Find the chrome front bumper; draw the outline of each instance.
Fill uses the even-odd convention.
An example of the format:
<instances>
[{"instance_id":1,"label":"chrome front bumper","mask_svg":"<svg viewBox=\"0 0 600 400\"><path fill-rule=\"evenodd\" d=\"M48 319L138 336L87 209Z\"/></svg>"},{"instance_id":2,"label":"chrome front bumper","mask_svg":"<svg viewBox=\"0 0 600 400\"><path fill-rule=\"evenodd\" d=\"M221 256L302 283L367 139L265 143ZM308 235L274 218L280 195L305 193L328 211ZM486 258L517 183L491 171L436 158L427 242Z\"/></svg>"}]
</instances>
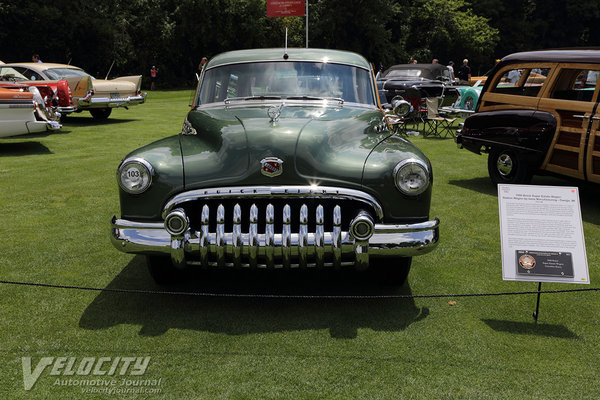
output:
<instances>
[{"instance_id":1,"label":"chrome front bumper","mask_svg":"<svg viewBox=\"0 0 600 400\"><path fill-rule=\"evenodd\" d=\"M136 105L144 103L147 93L141 93L140 95L124 97L119 98L107 97L93 96L87 100L83 99L84 98L78 100L79 107L83 109L96 108L108 108L127 107L132 105Z\"/></svg>"},{"instance_id":2,"label":"chrome front bumper","mask_svg":"<svg viewBox=\"0 0 600 400\"><path fill-rule=\"evenodd\" d=\"M163 222L136 222L113 217L111 221L111 242L118 250L128 253L156 255L170 255L174 265L181 268L187 265L209 267L256 267L260 268L279 267L287 268L355 265L359 269L368 268L370 257L409 257L428 253L437 247L439 236L439 219L421 223L400 225L384 224L374 224L371 236L365 240L359 240L350 232L342 231L338 218L334 224L332 232L324 232L318 216L315 232L307 232L307 225L301 221L299 232L290 233L289 215L286 224L284 215L283 233L274 233L272 220L267 211L266 232L258 234L256 220L251 221L248 233L241 232L240 220L234 211L233 232L224 232L224 211L221 206L217 213L217 223L216 232L208 232L208 209L199 232L188 228L181 234L169 234Z\"/></svg>"}]
</instances>

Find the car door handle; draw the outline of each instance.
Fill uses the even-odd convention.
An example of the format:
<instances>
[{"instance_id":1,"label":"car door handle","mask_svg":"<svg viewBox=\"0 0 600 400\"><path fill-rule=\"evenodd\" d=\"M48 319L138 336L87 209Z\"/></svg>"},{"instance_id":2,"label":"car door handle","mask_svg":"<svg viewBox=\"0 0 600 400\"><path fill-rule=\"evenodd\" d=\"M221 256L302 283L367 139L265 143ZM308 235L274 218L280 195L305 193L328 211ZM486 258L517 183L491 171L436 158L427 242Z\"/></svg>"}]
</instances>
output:
<instances>
[{"instance_id":1,"label":"car door handle","mask_svg":"<svg viewBox=\"0 0 600 400\"><path fill-rule=\"evenodd\" d=\"M576 118L589 119L590 117L591 116L581 115L573 115L574 118Z\"/></svg>"}]
</instances>

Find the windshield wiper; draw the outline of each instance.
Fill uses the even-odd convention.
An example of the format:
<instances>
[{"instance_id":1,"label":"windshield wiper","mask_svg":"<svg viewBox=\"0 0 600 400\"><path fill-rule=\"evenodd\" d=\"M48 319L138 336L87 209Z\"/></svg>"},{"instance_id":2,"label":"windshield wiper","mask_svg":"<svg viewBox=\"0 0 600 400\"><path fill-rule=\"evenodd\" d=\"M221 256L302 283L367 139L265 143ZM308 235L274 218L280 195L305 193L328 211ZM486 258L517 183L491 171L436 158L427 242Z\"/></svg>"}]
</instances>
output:
<instances>
[{"instance_id":1,"label":"windshield wiper","mask_svg":"<svg viewBox=\"0 0 600 400\"><path fill-rule=\"evenodd\" d=\"M233 101L238 101L259 100L280 100L282 96L268 95L255 95L257 96L239 97L227 98L223 101L227 104Z\"/></svg>"},{"instance_id":2,"label":"windshield wiper","mask_svg":"<svg viewBox=\"0 0 600 400\"><path fill-rule=\"evenodd\" d=\"M287 99L294 100L315 100L320 101L318 100L336 101L341 104L345 103L343 99L338 97L326 97L308 96L305 95L301 96L288 96Z\"/></svg>"}]
</instances>

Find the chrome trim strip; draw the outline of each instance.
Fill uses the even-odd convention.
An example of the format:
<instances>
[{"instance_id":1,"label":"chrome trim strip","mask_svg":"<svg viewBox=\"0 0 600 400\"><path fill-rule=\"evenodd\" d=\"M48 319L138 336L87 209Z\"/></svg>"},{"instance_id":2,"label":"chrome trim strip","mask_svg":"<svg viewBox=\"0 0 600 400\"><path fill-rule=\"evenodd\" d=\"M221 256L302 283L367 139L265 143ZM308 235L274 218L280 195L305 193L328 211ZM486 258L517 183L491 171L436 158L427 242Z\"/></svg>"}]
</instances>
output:
<instances>
[{"instance_id":1,"label":"chrome trim strip","mask_svg":"<svg viewBox=\"0 0 600 400\"><path fill-rule=\"evenodd\" d=\"M307 225L308 219L308 208L306 204L304 204L301 206L299 218L300 220L298 240L299 252L299 264L301 268L307 267L307 257L308 235Z\"/></svg>"},{"instance_id":2,"label":"chrome trim strip","mask_svg":"<svg viewBox=\"0 0 600 400\"><path fill-rule=\"evenodd\" d=\"M200 256L201 262L203 266L208 266L208 257L209 235L209 205L204 205L202 210L201 217L201 234L199 242L200 252Z\"/></svg>"},{"instance_id":3,"label":"chrome trim strip","mask_svg":"<svg viewBox=\"0 0 600 400\"><path fill-rule=\"evenodd\" d=\"M265 251L267 266L268 268L272 268L274 265L274 255L273 248L275 243L274 238L275 237L274 230L274 207L272 204L268 204L266 210L266 214L265 245Z\"/></svg>"},{"instance_id":4,"label":"chrome trim strip","mask_svg":"<svg viewBox=\"0 0 600 400\"><path fill-rule=\"evenodd\" d=\"M374 197L367 193L359 190L344 188L324 186L299 186L260 186L238 187L229 187L198 189L180 193L167 202L163 209L162 217L164 219L169 212L175 207L186 202L202 199L224 199L231 198L236 199L249 198L284 198L288 197L297 198L322 198L356 200L363 202L373 208L379 220L383 218L383 210L381 206Z\"/></svg>"},{"instance_id":5,"label":"chrome trim strip","mask_svg":"<svg viewBox=\"0 0 600 400\"><path fill-rule=\"evenodd\" d=\"M249 248L250 268L257 268L257 263L259 243L257 230L258 214L258 209L256 205L252 204L250 211L249 242Z\"/></svg>"},{"instance_id":6,"label":"chrome trim strip","mask_svg":"<svg viewBox=\"0 0 600 400\"><path fill-rule=\"evenodd\" d=\"M235 267L240 267L241 263L241 255L243 244L242 236L241 227L242 214L240 205L236 204L234 207L233 216L233 233L232 231L233 238L232 242L233 250L233 262Z\"/></svg>"},{"instance_id":7,"label":"chrome trim strip","mask_svg":"<svg viewBox=\"0 0 600 400\"><path fill-rule=\"evenodd\" d=\"M325 252L324 245L324 229L323 225L324 221L324 212L323 205L319 204L316 210L316 216L315 239L315 247L316 263L317 267L323 267L324 257Z\"/></svg>"},{"instance_id":8,"label":"chrome trim strip","mask_svg":"<svg viewBox=\"0 0 600 400\"><path fill-rule=\"evenodd\" d=\"M283 219L282 234L282 254L283 258L282 262L284 268L290 268L290 260L291 234L291 229L290 225L291 221L291 208L287 203L283 209L283 214L282 221Z\"/></svg>"},{"instance_id":9,"label":"chrome trim strip","mask_svg":"<svg viewBox=\"0 0 600 400\"><path fill-rule=\"evenodd\" d=\"M217 263L219 267L224 266L225 246L225 234L224 230L225 212L224 205L220 204L217 209L217 213L216 220L217 223L216 228L216 249Z\"/></svg>"},{"instance_id":10,"label":"chrome trim strip","mask_svg":"<svg viewBox=\"0 0 600 400\"><path fill-rule=\"evenodd\" d=\"M342 221L341 212L341 208L338 204L334 207L333 220L333 244L332 242L333 250L333 262L335 267L340 267L341 263L342 244L341 227L341 219Z\"/></svg>"}]
</instances>

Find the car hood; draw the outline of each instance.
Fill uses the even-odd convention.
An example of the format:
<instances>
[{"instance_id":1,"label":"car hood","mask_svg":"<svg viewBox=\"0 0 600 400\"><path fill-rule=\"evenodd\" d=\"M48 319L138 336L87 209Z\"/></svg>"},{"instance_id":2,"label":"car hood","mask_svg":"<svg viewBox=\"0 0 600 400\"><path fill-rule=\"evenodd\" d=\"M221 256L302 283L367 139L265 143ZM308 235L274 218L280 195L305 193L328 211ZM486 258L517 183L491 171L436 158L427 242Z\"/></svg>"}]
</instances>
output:
<instances>
[{"instance_id":1,"label":"car hood","mask_svg":"<svg viewBox=\"0 0 600 400\"><path fill-rule=\"evenodd\" d=\"M333 107L271 104L239 107L202 108L190 111L186 120L195 130L192 135L181 134L181 142L186 189L221 186L252 185L302 185L311 184L360 188L365 161L374 147L389 135L388 131L378 132L382 119L382 113L378 109L343 106ZM270 157L281 160L281 173L276 176L263 175L261 161ZM281 112L279 118L274 121L268 115L269 110Z\"/></svg>"}]
</instances>

